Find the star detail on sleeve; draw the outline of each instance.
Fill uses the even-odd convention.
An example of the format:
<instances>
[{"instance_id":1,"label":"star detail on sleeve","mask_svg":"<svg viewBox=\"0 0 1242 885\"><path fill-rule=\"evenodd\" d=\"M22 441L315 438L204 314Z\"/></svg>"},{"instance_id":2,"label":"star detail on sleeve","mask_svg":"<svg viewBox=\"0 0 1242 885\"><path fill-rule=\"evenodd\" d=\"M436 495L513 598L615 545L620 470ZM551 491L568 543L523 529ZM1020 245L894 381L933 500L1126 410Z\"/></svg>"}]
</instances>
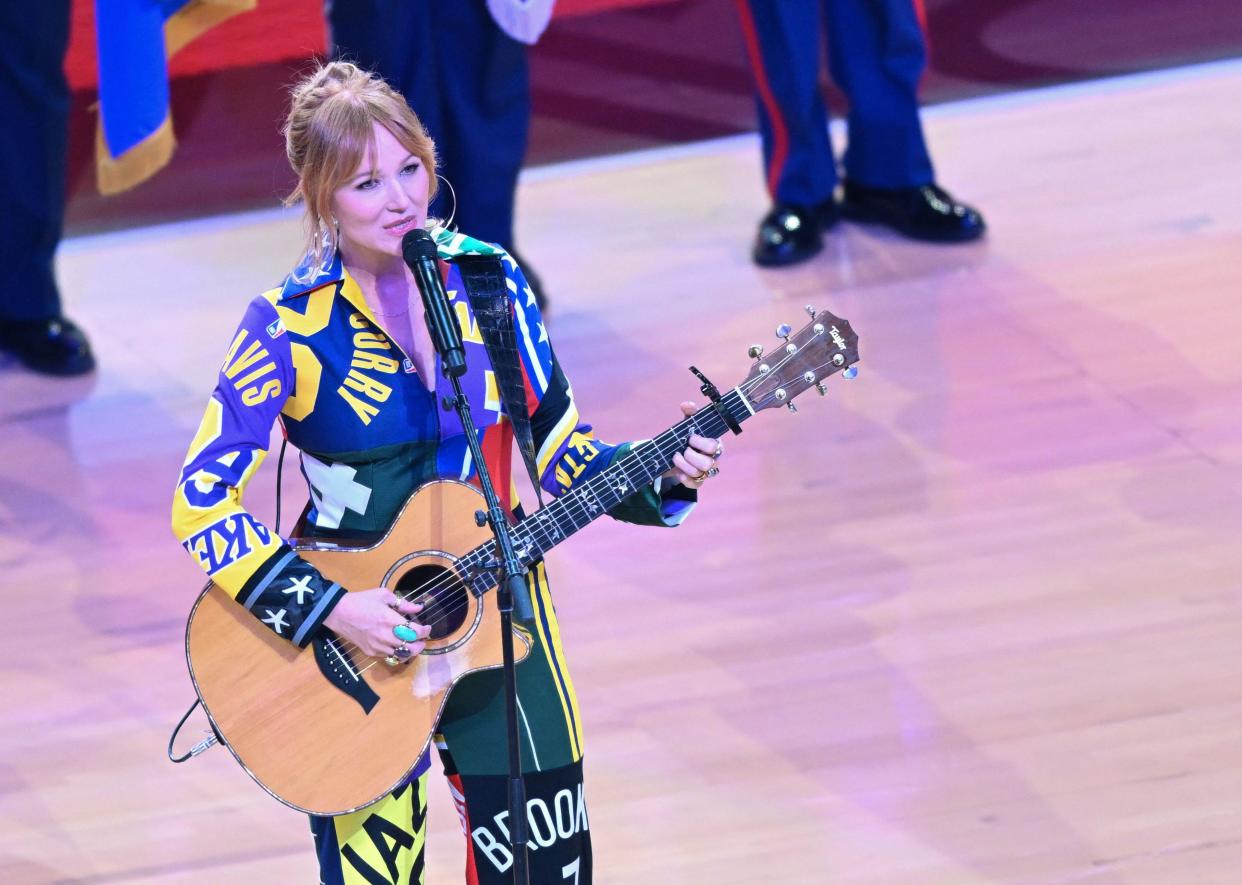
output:
<instances>
[{"instance_id":1,"label":"star detail on sleeve","mask_svg":"<svg viewBox=\"0 0 1242 885\"><path fill-rule=\"evenodd\" d=\"M532 289L529 285L524 285L524 292L527 297L526 307L534 306L538 303L536 297Z\"/></svg>"},{"instance_id":2,"label":"star detail on sleeve","mask_svg":"<svg viewBox=\"0 0 1242 885\"><path fill-rule=\"evenodd\" d=\"M284 595L296 594L296 603L300 605L304 604L303 594L314 595L316 591L308 585L314 576L312 575L306 575L301 578L295 579L291 579L289 587L283 590Z\"/></svg>"},{"instance_id":3,"label":"star detail on sleeve","mask_svg":"<svg viewBox=\"0 0 1242 885\"><path fill-rule=\"evenodd\" d=\"M278 612L273 613L271 609L266 610L268 617L262 619L263 623L269 624L277 635L283 635L281 628L291 626L283 619L286 614L286 610L282 609Z\"/></svg>"},{"instance_id":4,"label":"star detail on sleeve","mask_svg":"<svg viewBox=\"0 0 1242 885\"><path fill-rule=\"evenodd\" d=\"M542 343L548 341L548 335L547 335L545 326L542 322L537 324L539 332L537 343Z\"/></svg>"}]
</instances>

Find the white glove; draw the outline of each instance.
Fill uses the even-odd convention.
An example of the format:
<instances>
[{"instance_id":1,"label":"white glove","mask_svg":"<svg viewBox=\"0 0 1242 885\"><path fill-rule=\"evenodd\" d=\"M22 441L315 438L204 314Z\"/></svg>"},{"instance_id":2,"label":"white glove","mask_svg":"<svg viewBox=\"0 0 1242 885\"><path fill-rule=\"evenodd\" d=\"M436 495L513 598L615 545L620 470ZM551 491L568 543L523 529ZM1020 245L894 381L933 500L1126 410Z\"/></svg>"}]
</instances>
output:
<instances>
[{"instance_id":1,"label":"white glove","mask_svg":"<svg viewBox=\"0 0 1242 885\"><path fill-rule=\"evenodd\" d=\"M555 0L487 0L488 8L493 18L502 30L515 40L530 45L534 45L546 28L551 18Z\"/></svg>"}]
</instances>

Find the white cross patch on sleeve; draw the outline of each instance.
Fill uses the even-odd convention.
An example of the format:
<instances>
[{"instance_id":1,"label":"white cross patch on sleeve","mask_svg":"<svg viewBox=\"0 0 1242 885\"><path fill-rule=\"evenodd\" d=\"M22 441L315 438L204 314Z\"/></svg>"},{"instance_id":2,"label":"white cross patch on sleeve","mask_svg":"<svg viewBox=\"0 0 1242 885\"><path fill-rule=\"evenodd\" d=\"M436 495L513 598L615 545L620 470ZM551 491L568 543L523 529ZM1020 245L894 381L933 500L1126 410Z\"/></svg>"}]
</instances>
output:
<instances>
[{"instance_id":1,"label":"white cross patch on sleeve","mask_svg":"<svg viewBox=\"0 0 1242 885\"><path fill-rule=\"evenodd\" d=\"M329 465L303 452L302 458L304 471L311 486L310 490L316 509L315 525L333 529L339 528L346 509L361 515L365 514L371 495L371 489L355 481L356 469L340 463Z\"/></svg>"}]
</instances>

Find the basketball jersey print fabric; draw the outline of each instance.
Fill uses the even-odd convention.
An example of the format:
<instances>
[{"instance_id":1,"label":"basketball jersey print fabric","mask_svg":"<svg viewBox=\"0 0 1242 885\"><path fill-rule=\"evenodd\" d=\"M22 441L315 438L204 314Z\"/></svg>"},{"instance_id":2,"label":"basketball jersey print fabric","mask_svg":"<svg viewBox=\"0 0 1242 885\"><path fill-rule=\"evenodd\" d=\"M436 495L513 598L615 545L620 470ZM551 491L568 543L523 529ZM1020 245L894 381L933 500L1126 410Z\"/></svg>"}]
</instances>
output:
<instances>
[{"instance_id":1,"label":"basketball jersey print fabric","mask_svg":"<svg viewBox=\"0 0 1242 885\"><path fill-rule=\"evenodd\" d=\"M294 276L251 302L226 354L217 383L184 464L174 498L173 529L180 542L217 585L229 592L276 634L304 648L345 590L322 576L243 506L243 490L267 454L272 426L279 418L289 440L301 451L301 467L312 498L306 526L312 535L366 537L382 533L414 488L437 477L474 481L478 475L456 414L442 410L408 358L382 328L338 258L305 284ZM630 447L601 443L579 416L570 387L552 353L544 324L520 269L502 250L439 228L435 232L450 302L459 320L469 369L462 380L487 462L506 504L512 503L512 429L504 414L493 375L453 258L468 254L500 254L512 303L542 488L555 496L599 472ZM684 519L694 501L679 487L669 495L645 488L611 514L634 523L673 525Z\"/></svg>"},{"instance_id":2,"label":"basketball jersey print fabric","mask_svg":"<svg viewBox=\"0 0 1242 885\"><path fill-rule=\"evenodd\" d=\"M304 532L327 537L367 537L382 534L415 487L439 477L474 482L478 477L457 415L441 410L411 362L378 323L354 281L337 260L315 272L302 270L251 302L231 343L175 491L173 529L185 548L213 579L278 636L305 647L345 589L325 578L243 507L243 491L267 453L274 422L281 421L288 439L298 448L311 499ZM544 325L519 267L502 251L457 234L436 230L446 290L460 325L469 370L462 379L489 470L506 505L517 502L512 479L513 434L454 259L471 253L500 255L506 272L541 487L555 496L594 475L631 448L600 443L579 416L569 384L552 354ZM519 700L525 737L521 749L533 828L554 821L537 832L532 870L577 870L580 882L590 882L590 843L582 797L582 726L542 563L527 578L537 620L531 625L532 653L519 666ZM462 679L448 699L436 740L462 801L469 882L501 881L509 864L504 789L507 757L492 725L503 720L501 692L491 672ZM324 883L422 881L426 756L406 785L368 809L334 818L311 818ZM695 495L676 484L660 493L653 486L641 491L610 512L616 518L644 524L675 525L687 516Z\"/></svg>"}]
</instances>

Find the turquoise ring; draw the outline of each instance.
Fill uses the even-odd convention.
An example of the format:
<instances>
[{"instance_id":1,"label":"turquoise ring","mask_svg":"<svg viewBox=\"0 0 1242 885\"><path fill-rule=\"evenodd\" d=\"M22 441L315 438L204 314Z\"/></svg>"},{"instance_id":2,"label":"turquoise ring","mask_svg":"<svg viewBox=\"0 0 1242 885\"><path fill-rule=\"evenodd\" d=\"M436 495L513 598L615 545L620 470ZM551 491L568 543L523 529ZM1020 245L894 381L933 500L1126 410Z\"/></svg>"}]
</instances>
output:
<instances>
[{"instance_id":1,"label":"turquoise ring","mask_svg":"<svg viewBox=\"0 0 1242 885\"><path fill-rule=\"evenodd\" d=\"M419 641L419 637L415 630L405 624L393 626L393 634L399 639L406 642L414 642Z\"/></svg>"}]
</instances>

